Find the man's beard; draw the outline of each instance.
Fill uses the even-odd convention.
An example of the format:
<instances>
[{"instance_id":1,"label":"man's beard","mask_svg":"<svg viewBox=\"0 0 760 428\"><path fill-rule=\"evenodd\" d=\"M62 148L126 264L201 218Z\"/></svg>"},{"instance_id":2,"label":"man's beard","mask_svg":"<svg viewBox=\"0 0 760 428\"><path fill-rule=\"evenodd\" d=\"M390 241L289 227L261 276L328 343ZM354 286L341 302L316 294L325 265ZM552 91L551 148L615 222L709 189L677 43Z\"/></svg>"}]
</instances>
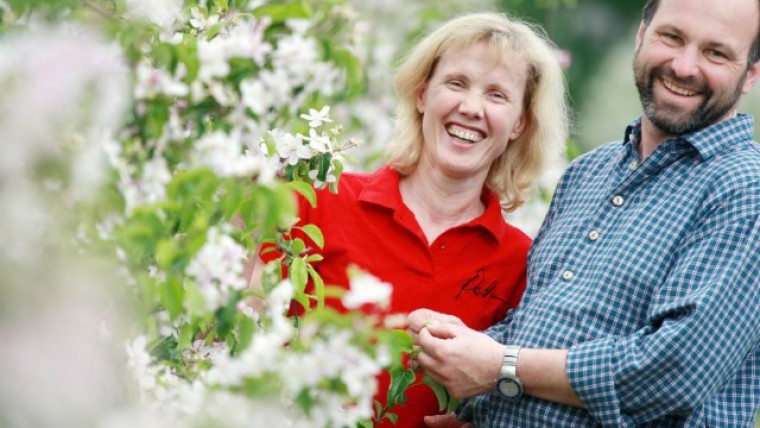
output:
<instances>
[{"instance_id":1,"label":"man's beard","mask_svg":"<svg viewBox=\"0 0 760 428\"><path fill-rule=\"evenodd\" d=\"M718 94L706 85L694 78L684 79L676 77L671 69L665 66L660 66L647 70L639 61L638 51L633 65L636 84L644 113L653 125L663 132L669 135L679 135L695 131L717 122L727 115L736 105L741 95L741 89L747 77L747 72L742 76L733 92ZM655 100L654 84L657 79L664 77L678 85L700 92L703 98L702 102L690 112L679 106L663 105L663 102Z\"/></svg>"}]
</instances>

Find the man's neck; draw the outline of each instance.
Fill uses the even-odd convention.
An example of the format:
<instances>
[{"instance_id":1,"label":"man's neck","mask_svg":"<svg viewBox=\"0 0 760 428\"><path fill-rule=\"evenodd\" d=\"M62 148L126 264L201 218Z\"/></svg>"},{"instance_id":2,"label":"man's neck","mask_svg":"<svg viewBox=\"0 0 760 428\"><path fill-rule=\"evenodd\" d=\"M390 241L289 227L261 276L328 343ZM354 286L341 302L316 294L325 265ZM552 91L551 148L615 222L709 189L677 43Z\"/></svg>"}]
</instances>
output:
<instances>
[{"instance_id":1,"label":"man's neck","mask_svg":"<svg viewBox=\"0 0 760 428\"><path fill-rule=\"evenodd\" d=\"M673 137L673 136L664 132L652 124L650 120L646 116L642 116L641 125L641 136L638 147L641 162L643 162L647 157L653 153L656 148L666 140Z\"/></svg>"},{"instance_id":2,"label":"man's neck","mask_svg":"<svg viewBox=\"0 0 760 428\"><path fill-rule=\"evenodd\" d=\"M677 136L678 135L667 134L653 124L646 115L642 115L641 122L641 140L639 143L639 148L640 160L643 161L656 150L656 148L666 140ZM711 126L722 121L737 116L737 111L735 107L720 120L706 126Z\"/></svg>"}]
</instances>

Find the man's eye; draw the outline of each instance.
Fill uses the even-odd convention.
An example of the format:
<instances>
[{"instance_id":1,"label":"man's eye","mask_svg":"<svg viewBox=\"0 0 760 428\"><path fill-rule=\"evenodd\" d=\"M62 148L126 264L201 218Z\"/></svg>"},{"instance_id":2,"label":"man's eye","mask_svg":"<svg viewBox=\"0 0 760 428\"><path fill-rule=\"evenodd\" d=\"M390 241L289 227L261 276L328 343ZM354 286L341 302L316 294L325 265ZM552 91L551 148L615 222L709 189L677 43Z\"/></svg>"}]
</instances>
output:
<instances>
[{"instance_id":1,"label":"man's eye","mask_svg":"<svg viewBox=\"0 0 760 428\"><path fill-rule=\"evenodd\" d=\"M723 60L727 59L727 55L726 55L722 52L718 50L713 49L709 49L707 52L708 56L715 60Z\"/></svg>"},{"instance_id":2,"label":"man's eye","mask_svg":"<svg viewBox=\"0 0 760 428\"><path fill-rule=\"evenodd\" d=\"M678 35L670 33L664 33L662 36L666 41L672 43L676 43L680 41L680 37Z\"/></svg>"}]
</instances>

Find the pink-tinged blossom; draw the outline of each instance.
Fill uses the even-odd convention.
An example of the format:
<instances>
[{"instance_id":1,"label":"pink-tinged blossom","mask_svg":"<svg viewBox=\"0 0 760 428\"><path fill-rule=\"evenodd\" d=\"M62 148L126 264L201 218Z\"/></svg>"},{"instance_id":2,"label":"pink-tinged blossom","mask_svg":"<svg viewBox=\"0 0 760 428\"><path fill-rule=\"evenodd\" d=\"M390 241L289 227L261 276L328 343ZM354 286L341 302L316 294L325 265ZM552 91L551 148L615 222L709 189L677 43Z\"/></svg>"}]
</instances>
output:
<instances>
[{"instance_id":1,"label":"pink-tinged blossom","mask_svg":"<svg viewBox=\"0 0 760 428\"><path fill-rule=\"evenodd\" d=\"M167 70L159 69L153 67L145 61L141 61L137 66L136 71L136 81L134 91L134 95L135 99L140 100L153 98L157 96L164 95L172 97L183 97L189 94L189 87L179 79L173 78Z\"/></svg>"},{"instance_id":2,"label":"pink-tinged blossom","mask_svg":"<svg viewBox=\"0 0 760 428\"><path fill-rule=\"evenodd\" d=\"M100 35L84 27L69 26L65 28L40 28L35 33L7 36L0 43L0 108L0 174L20 174L33 167L36 160L58 152L61 142L73 133L82 134L88 143L92 135L101 135L104 130L114 129L121 121L127 105L128 85L126 63L118 47L103 40Z\"/></svg>"}]
</instances>

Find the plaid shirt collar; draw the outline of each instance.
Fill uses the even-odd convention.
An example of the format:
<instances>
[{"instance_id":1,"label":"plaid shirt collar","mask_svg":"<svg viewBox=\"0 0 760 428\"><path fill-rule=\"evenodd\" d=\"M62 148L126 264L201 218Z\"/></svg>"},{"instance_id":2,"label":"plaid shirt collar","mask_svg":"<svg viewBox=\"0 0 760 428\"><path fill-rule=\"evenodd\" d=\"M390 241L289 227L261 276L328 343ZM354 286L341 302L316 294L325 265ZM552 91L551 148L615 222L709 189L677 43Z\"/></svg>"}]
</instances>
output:
<instances>
[{"instance_id":1,"label":"plaid shirt collar","mask_svg":"<svg viewBox=\"0 0 760 428\"><path fill-rule=\"evenodd\" d=\"M702 160L706 160L740 142L753 139L754 121L752 116L740 113L733 117L689 133L683 134L672 139L686 145L681 148L693 148L698 152ZM639 117L632 122L626 129L622 144L632 146L631 149L637 149L641 134L641 118Z\"/></svg>"}]
</instances>

